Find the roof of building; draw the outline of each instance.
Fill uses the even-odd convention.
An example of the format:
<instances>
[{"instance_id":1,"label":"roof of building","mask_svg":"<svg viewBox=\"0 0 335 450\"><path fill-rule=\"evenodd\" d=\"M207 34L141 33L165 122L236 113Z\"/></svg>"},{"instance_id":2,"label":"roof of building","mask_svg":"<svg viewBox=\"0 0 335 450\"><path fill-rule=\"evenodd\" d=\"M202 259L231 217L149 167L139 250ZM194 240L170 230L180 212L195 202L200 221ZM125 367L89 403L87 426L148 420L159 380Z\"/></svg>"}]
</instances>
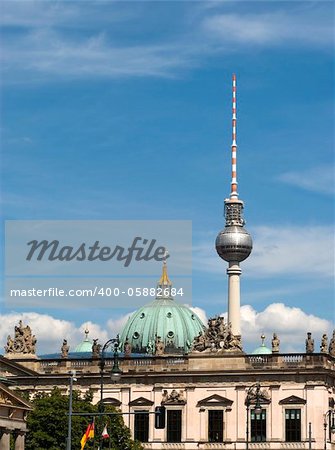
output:
<instances>
[{"instance_id":1,"label":"roof of building","mask_svg":"<svg viewBox=\"0 0 335 450\"><path fill-rule=\"evenodd\" d=\"M121 347L123 351L125 342L130 344L132 353L155 353L155 343L157 339L163 342L164 348L164 353L187 353L190 349L193 341L195 337L204 332L204 325L197 315L187 306L177 303L174 299L171 292L172 284L168 276L166 262L164 261L161 278L158 283L159 292L154 301L142 307L138 310L129 318L120 335Z\"/></svg>"}]
</instances>

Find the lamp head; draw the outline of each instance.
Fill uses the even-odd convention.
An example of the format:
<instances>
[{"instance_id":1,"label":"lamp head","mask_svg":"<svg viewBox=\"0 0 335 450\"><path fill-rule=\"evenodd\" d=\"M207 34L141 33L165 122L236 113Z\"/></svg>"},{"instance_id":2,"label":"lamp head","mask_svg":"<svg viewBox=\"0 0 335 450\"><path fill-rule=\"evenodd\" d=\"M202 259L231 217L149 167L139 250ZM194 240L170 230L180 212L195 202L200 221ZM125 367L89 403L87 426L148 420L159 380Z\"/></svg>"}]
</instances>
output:
<instances>
[{"instance_id":1,"label":"lamp head","mask_svg":"<svg viewBox=\"0 0 335 450\"><path fill-rule=\"evenodd\" d=\"M260 398L260 386L259 382L257 382L256 387L255 398L256 396L256 402L254 410L255 414L261 414L262 410L262 408Z\"/></svg>"},{"instance_id":2,"label":"lamp head","mask_svg":"<svg viewBox=\"0 0 335 450\"><path fill-rule=\"evenodd\" d=\"M114 357L113 366L111 372L111 378L113 382L117 382L120 381L122 374L123 373L119 366L119 364L117 352L117 346L115 346Z\"/></svg>"},{"instance_id":3,"label":"lamp head","mask_svg":"<svg viewBox=\"0 0 335 450\"><path fill-rule=\"evenodd\" d=\"M70 375L71 377L73 382L76 382L77 381L76 374L76 370L72 370L70 371Z\"/></svg>"},{"instance_id":4,"label":"lamp head","mask_svg":"<svg viewBox=\"0 0 335 450\"><path fill-rule=\"evenodd\" d=\"M257 398L256 404L254 410L255 414L261 414L262 410L262 407L260 403L259 398Z\"/></svg>"},{"instance_id":5,"label":"lamp head","mask_svg":"<svg viewBox=\"0 0 335 450\"><path fill-rule=\"evenodd\" d=\"M111 371L111 377L112 381L116 383L116 382L120 381L121 377L123 372L122 371L118 366L116 368L114 364L113 367Z\"/></svg>"}]
</instances>

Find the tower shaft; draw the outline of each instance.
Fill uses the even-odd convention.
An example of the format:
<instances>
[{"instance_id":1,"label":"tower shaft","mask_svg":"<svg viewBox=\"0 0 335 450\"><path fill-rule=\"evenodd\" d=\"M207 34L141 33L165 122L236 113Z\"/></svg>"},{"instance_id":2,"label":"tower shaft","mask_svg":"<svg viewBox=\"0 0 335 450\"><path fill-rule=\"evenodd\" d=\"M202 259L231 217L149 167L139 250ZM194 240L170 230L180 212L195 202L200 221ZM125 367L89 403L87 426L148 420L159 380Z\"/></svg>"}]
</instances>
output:
<instances>
[{"instance_id":1,"label":"tower shaft","mask_svg":"<svg viewBox=\"0 0 335 450\"><path fill-rule=\"evenodd\" d=\"M227 270L228 280L228 321L233 335L240 338L241 334L240 317L240 274L241 276L240 262L244 260L250 255L252 248L252 240L250 235L244 227L245 222L243 216L243 210L244 206L243 201L238 198L237 185L237 142L236 123L237 119L236 114L236 77L234 73L232 80L232 135L231 176L231 188L230 197L225 200L225 227L218 235L216 241L216 250L220 257L230 264Z\"/></svg>"},{"instance_id":2,"label":"tower shaft","mask_svg":"<svg viewBox=\"0 0 335 450\"><path fill-rule=\"evenodd\" d=\"M227 269L228 279L228 322L230 325L232 334L236 336L241 336L240 317L240 278L241 270L238 262L229 262L229 268Z\"/></svg>"},{"instance_id":3,"label":"tower shaft","mask_svg":"<svg viewBox=\"0 0 335 450\"><path fill-rule=\"evenodd\" d=\"M242 214L243 210L243 202L238 199L237 184L237 140L236 123L237 119L236 94L236 75L233 73L232 80L232 154L231 165L232 169L231 176L231 188L230 199L225 200L225 213L226 225L230 226L235 225L243 227L244 223ZM227 268L228 282L228 323L230 324L232 333L239 336L241 335L240 318L240 280L241 270L238 261L231 261L230 259L228 270Z\"/></svg>"}]
</instances>

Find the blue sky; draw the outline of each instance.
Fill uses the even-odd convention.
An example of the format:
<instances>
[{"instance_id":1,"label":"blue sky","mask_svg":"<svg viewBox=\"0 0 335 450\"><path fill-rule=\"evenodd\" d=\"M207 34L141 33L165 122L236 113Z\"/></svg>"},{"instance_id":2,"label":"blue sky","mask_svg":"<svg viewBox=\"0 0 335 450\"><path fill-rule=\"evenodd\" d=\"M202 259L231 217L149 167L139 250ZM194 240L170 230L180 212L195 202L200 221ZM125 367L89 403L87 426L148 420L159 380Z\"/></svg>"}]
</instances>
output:
<instances>
[{"instance_id":1,"label":"blue sky","mask_svg":"<svg viewBox=\"0 0 335 450\"><path fill-rule=\"evenodd\" d=\"M90 2L47 1L41 2L2 2L1 46L2 70L1 82L2 213L4 219L189 219L193 221L193 305L204 310L208 316L226 312L227 292L226 267L214 251L215 236L223 226L223 199L229 195L231 128L231 74L236 72L238 89L238 173L240 198L245 201L246 226L254 238L254 252L242 266L242 326L250 350L263 330L270 337L271 331L278 331L287 349L302 349L306 331L314 331L316 339L325 331L330 332L334 313L334 4L327 1L249 2ZM63 338L64 330L77 329L76 340L86 320L101 338L117 330L125 311L113 309L107 313L96 309L68 311L44 309L32 311L28 304L25 310L16 310L3 306L2 313L6 320L0 331L3 337L11 331L12 324L21 314L32 315L38 329L42 321L57 324L54 341L41 334L42 347L48 348Z\"/></svg>"}]
</instances>

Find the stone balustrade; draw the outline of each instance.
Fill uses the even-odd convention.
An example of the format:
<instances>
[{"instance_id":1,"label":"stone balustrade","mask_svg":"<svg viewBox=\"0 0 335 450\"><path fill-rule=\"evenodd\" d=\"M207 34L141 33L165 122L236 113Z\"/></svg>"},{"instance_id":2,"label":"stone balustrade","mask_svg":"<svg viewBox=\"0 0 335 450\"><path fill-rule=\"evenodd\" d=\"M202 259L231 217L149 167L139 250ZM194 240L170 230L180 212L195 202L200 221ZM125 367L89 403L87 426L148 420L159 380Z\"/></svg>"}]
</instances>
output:
<instances>
[{"instance_id":1,"label":"stone balustrade","mask_svg":"<svg viewBox=\"0 0 335 450\"><path fill-rule=\"evenodd\" d=\"M273 370L303 368L322 368L335 369L335 358L327 354L316 353L312 354L299 353L283 354L252 355L238 354L214 354L209 353L200 355L194 354L182 356L165 355L160 357L152 356L140 357L138 356L126 358L120 357L119 361L124 373L139 372L157 372L166 371L181 370L189 372L201 372L203 369L207 372L212 372L220 370L224 367L225 370L250 370L269 369ZM66 373L73 369L89 371L93 373L99 372L99 365L100 359L91 357L74 359L72 354L68 359L51 358L49 359L27 359L17 360L17 362L39 373L47 372L48 373ZM105 365L110 368L113 364L113 358L109 357L105 359Z\"/></svg>"}]
</instances>

